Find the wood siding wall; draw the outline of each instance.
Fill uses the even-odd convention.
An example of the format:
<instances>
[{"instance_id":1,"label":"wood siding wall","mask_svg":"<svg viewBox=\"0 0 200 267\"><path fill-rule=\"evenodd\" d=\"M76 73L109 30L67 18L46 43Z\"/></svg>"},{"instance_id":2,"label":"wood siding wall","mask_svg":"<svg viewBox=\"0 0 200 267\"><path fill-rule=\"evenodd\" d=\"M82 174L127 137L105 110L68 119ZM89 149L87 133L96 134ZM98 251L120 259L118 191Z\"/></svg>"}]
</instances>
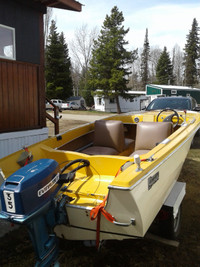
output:
<instances>
[{"instance_id":1,"label":"wood siding wall","mask_svg":"<svg viewBox=\"0 0 200 267\"><path fill-rule=\"evenodd\" d=\"M0 132L7 132L30 129L36 129L45 126L45 122L41 120L41 104L40 87L41 83L40 76L40 65L19 62L6 60L0 60Z\"/></svg>"}]
</instances>

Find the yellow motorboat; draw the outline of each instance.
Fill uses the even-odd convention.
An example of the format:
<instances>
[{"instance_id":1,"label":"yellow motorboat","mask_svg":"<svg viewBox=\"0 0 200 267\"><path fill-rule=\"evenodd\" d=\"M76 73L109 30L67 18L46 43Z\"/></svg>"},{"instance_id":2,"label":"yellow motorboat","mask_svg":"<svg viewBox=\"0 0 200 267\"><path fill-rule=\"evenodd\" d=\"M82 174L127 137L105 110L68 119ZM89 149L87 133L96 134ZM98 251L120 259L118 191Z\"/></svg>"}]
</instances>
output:
<instances>
[{"instance_id":1,"label":"yellow motorboat","mask_svg":"<svg viewBox=\"0 0 200 267\"><path fill-rule=\"evenodd\" d=\"M95 240L98 246L101 240L115 239L120 240L130 238L144 237L154 220L163 209L168 212L168 224L165 224L171 237L177 236L179 230L180 212L181 203L185 194L185 184L177 182L181 170L193 139L200 126L200 116L199 112L189 111L164 110L160 111L139 112L117 115L83 125L19 151L0 160L2 186L0 192L2 209L0 213L0 218L28 226L36 252L38 261L45 264L55 259L58 252L55 245L57 237L72 240ZM37 232L47 233L41 237ZM49 260L49 251L54 252Z\"/></svg>"}]
</instances>

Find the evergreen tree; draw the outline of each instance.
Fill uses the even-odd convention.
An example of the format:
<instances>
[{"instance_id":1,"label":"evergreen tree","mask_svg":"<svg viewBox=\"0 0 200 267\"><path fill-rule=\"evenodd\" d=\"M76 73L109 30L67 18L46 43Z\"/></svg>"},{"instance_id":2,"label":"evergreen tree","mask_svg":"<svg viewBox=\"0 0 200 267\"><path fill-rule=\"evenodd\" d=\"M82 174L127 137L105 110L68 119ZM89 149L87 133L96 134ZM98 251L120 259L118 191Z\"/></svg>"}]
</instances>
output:
<instances>
[{"instance_id":1,"label":"evergreen tree","mask_svg":"<svg viewBox=\"0 0 200 267\"><path fill-rule=\"evenodd\" d=\"M82 98L83 96L87 105L88 106L90 107L94 105L94 98L92 93L91 92L93 91L90 83L86 81L90 80L89 79L89 71L84 69L84 67L81 74L80 82L79 83L79 87L81 92Z\"/></svg>"},{"instance_id":2,"label":"evergreen tree","mask_svg":"<svg viewBox=\"0 0 200 267\"><path fill-rule=\"evenodd\" d=\"M199 31L197 20L194 18L192 25L192 29L191 30L187 36L187 42L185 46L184 64L185 66L185 82L184 80L185 85L190 86L192 86L196 84L197 82L197 60L199 57L199 52L200 48L199 43L198 29Z\"/></svg>"},{"instance_id":3,"label":"evergreen tree","mask_svg":"<svg viewBox=\"0 0 200 267\"><path fill-rule=\"evenodd\" d=\"M63 33L59 35L57 32L56 22L52 20L50 28L49 41L45 51L46 59L46 67L45 71L46 77L46 94L48 98L56 98L65 99L72 95L73 90L72 81L70 70L71 64L70 59L68 53L68 49Z\"/></svg>"},{"instance_id":4,"label":"evergreen tree","mask_svg":"<svg viewBox=\"0 0 200 267\"><path fill-rule=\"evenodd\" d=\"M156 73L157 83L160 84L172 84L174 83L173 68L169 54L166 47L164 47L164 49L158 61L158 63L156 69Z\"/></svg>"},{"instance_id":5,"label":"evergreen tree","mask_svg":"<svg viewBox=\"0 0 200 267\"><path fill-rule=\"evenodd\" d=\"M145 90L145 87L146 85L149 81L149 65L150 51L150 47L148 37L148 29L146 29L145 40L144 39L143 51L141 55L141 77L143 89Z\"/></svg>"},{"instance_id":6,"label":"evergreen tree","mask_svg":"<svg viewBox=\"0 0 200 267\"><path fill-rule=\"evenodd\" d=\"M71 62L70 60L68 47L65 41L64 35L62 31L59 37L59 38L59 40L61 45L61 49L63 62L60 66L60 72L59 70L60 78L60 86L64 89L59 94L63 96L60 96L61 99L66 99L71 96L73 95L73 84L71 74Z\"/></svg>"},{"instance_id":7,"label":"evergreen tree","mask_svg":"<svg viewBox=\"0 0 200 267\"><path fill-rule=\"evenodd\" d=\"M126 92L128 91L126 84L128 83L128 76L130 73L130 65L134 59L134 52L129 52L123 47L129 43L124 40L125 35L128 33L129 29L125 30L122 24L124 20L123 13L119 11L116 6L112 8L110 16L106 15L100 34L98 38L94 43L94 46L92 55L92 59L90 63L90 86L92 85L93 88L102 90L102 95L109 98L115 98L116 100L118 113L122 112L121 111L119 103L119 96L126 96Z\"/></svg>"}]
</instances>

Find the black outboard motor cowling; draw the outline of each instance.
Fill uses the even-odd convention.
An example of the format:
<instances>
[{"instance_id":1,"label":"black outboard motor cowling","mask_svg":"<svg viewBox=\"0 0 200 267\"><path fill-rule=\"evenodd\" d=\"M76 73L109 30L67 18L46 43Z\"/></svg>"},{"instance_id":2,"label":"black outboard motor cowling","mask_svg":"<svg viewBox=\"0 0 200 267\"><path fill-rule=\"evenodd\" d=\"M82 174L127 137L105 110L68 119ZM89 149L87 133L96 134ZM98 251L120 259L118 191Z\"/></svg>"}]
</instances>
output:
<instances>
[{"instance_id":1,"label":"black outboard motor cowling","mask_svg":"<svg viewBox=\"0 0 200 267\"><path fill-rule=\"evenodd\" d=\"M0 219L7 220L17 224L23 224L27 225L35 251L36 252L37 260L36 266L49 266L54 262L55 262L58 255L58 240L53 232L53 228L57 222L57 209L59 209L59 203L56 202L55 197L62 185L62 184L58 182L60 178L60 169L58 164L55 160L49 159L41 159L31 163L23 167L7 178L0 188L0 196L2 208L0 212ZM65 212L63 207L63 213ZM62 207L64 206L62 202ZM58 218L60 223L60 218Z\"/></svg>"}]
</instances>

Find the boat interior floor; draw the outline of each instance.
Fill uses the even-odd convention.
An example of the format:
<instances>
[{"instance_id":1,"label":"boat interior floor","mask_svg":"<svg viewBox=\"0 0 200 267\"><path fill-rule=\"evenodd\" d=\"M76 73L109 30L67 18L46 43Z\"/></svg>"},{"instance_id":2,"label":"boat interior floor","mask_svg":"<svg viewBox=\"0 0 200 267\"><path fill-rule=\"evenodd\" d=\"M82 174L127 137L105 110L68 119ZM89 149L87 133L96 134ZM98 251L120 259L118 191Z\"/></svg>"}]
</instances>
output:
<instances>
[{"instance_id":1,"label":"boat interior floor","mask_svg":"<svg viewBox=\"0 0 200 267\"><path fill-rule=\"evenodd\" d=\"M57 150L47 147L43 147L44 152L48 158L52 158L58 160L58 162L63 162L73 160L80 156L80 158L87 158L90 162L91 168L85 170L77 173L76 178L73 183L68 186L65 193L69 195L73 198L72 204L79 205L94 206L101 202L108 193L108 186L114 179L120 167L124 165L127 161L127 157L131 157L135 154L143 154L148 152L173 133L173 123L169 122L142 122L135 124L124 125L121 121L115 121L111 120L105 121L96 121L94 127L94 132L88 133L90 137L87 136L86 140L89 141L90 146L81 150L79 146L79 152L71 149L72 153L67 149L67 145L65 145L65 151ZM113 163L113 157L117 155L125 155L125 157L116 157L114 165ZM106 157L98 157L98 155L106 155ZM112 169L107 167L112 165ZM89 158L91 154L93 157ZM73 147L71 142L70 146ZM112 151L116 151L113 154Z\"/></svg>"}]
</instances>

